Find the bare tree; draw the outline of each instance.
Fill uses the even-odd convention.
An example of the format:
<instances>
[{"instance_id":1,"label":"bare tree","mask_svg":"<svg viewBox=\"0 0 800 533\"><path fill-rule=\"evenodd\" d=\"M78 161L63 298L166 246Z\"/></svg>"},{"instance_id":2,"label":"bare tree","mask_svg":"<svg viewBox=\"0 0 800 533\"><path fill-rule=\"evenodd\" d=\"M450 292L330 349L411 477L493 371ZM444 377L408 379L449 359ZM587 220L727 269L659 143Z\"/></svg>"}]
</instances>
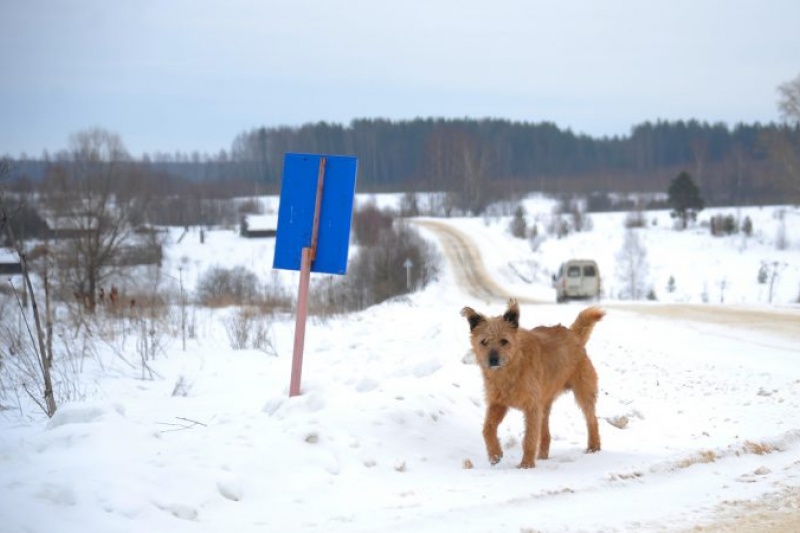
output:
<instances>
[{"instance_id":1,"label":"bare tree","mask_svg":"<svg viewBox=\"0 0 800 533\"><path fill-rule=\"evenodd\" d=\"M49 304L49 300L46 296L46 326L43 326L35 291L31 279L27 254L21 242L15 234L10 220L13 215L13 210L1 184L9 176L9 164L3 159L0 163L0 230L6 233L8 241L19 256L25 293L30 298L32 316L34 323L36 337L31 329L26 315L27 307L16 291L20 312L25 320L41 379L39 386L41 390L41 399L35 396L26 386L25 390L49 417L53 416L57 409L51 374L53 360L52 339L52 315ZM46 295L49 289L46 275L44 281Z\"/></svg>"},{"instance_id":2,"label":"bare tree","mask_svg":"<svg viewBox=\"0 0 800 533\"><path fill-rule=\"evenodd\" d=\"M640 240L635 230L626 228L623 246L617 254L616 273L623 287L620 291L620 297L635 300L643 299L647 292L647 278L649 269L646 249Z\"/></svg>"},{"instance_id":3,"label":"bare tree","mask_svg":"<svg viewBox=\"0 0 800 533\"><path fill-rule=\"evenodd\" d=\"M451 134L448 129L441 127L433 130L426 140L422 168L422 172L427 182L427 186L430 191L443 193L453 190L453 177L456 172L452 159ZM449 217L454 207L451 201L451 194L441 196L441 205L430 206L433 214L443 214Z\"/></svg>"},{"instance_id":4,"label":"bare tree","mask_svg":"<svg viewBox=\"0 0 800 533\"><path fill-rule=\"evenodd\" d=\"M430 191L445 192L443 211L447 217L455 210L465 213L480 214L495 199L490 186L489 173L491 162L491 150L474 135L465 129L455 127L440 127L433 130L426 141L423 163L423 173L429 184Z\"/></svg>"},{"instance_id":5,"label":"bare tree","mask_svg":"<svg viewBox=\"0 0 800 533\"><path fill-rule=\"evenodd\" d=\"M132 218L134 214L134 201L120 201L119 193L130 189L130 182L135 179L135 169L119 136L103 129L91 129L74 134L70 139L70 149L65 160L51 172L43 197L61 234L57 247L62 275L74 292L82 298L90 309L94 308L98 291L102 283L115 272L121 261L122 252L133 240Z\"/></svg>"},{"instance_id":6,"label":"bare tree","mask_svg":"<svg viewBox=\"0 0 800 533\"><path fill-rule=\"evenodd\" d=\"M779 97L778 106L781 116L785 121L796 124L800 123L800 74L792 80L781 84L778 88Z\"/></svg>"},{"instance_id":7,"label":"bare tree","mask_svg":"<svg viewBox=\"0 0 800 533\"><path fill-rule=\"evenodd\" d=\"M800 201L800 74L792 80L781 84L777 89L779 94L778 105L779 114L786 124L786 129L780 134L771 135L767 142L770 154L778 164L780 175L778 180L783 189L796 199Z\"/></svg>"},{"instance_id":8,"label":"bare tree","mask_svg":"<svg viewBox=\"0 0 800 533\"><path fill-rule=\"evenodd\" d=\"M708 139L700 137L697 137L690 142L690 147L695 165L695 176L700 190L707 189L704 186L705 170L706 162L708 158Z\"/></svg>"}]
</instances>

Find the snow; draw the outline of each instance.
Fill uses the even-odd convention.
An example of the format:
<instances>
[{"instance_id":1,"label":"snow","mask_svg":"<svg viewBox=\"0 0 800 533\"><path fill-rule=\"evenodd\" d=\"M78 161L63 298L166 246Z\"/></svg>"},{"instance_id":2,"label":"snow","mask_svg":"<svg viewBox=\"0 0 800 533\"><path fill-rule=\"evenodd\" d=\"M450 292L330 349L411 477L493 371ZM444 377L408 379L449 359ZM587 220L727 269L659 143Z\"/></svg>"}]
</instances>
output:
<instances>
[{"instance_id":1,"label":"snow","mask_svg":"<svg viewBox=\"0 0 800 533\"><path fill-rule=\"evenodd\" d=\"M1 532L170 531L175 532L260 531L475 531L676 531L710 523L721 502L752 500L800 486L800 372L797 344L800 327L782 333L749 326L696 322L687 317L642 313L613 299L621 282L614 277L615 257L622 243L624 214L591 214L593 230L562 239L548 238L534 251L527 241L510 238L507 217L448 220L479 244L488 270L511 295L555 302L548 280L560 262L574 255L596 258L604 277L606 317L596 328L587 348L600 376L601 453L587 455L585 425L570 396L562 397L553 408L551 457L532 470L515 469L521 455L522 416L512 412L500 430L506 458L493 468L486 458L481 431L484 409L480 371L470 362L467 323L458 313L465 304L492 315L502 312L504 301L478 301L457 284L450 265L423 291L349 315L310 320L306 332L302 395L288 398L295 317L281 314L270 325L277 354L231 349L222 326L231 309L196 309L197 332L183 352L179 336L150 364L156 378L141 380L141 370L124 365L113 350L102 351L82 365L78 376L83 397L63 405L49 421L20 397L21 407L0 412L0 528ZM713 238L703 229L674 232L667 212L647 212L649 225L639 232L646 246L650 279L659 300L639 306L710 302L767 313L794 313L800 326L800 247L797 209L786 208L788 247L776 250L777 208L741 208L753 219L754 236ZM296 274L271 272L273 240L242 240L231 230L207 230L204 245L192 233L177 243L181 230L174 231L166 265L189 289L208 266L243 264L265 279L296 285ZM522 325L570 323L586 303L522 305ZM770 305L766 288L755 280L762 261L784 263ZM526 201L529 219L544 221L552 206L541 198ZM665 289L670 275L676 280L674 293Z\"/></svg>"},{"instance_id":2,"label":"snow","mask_svg":"<svg viewBox=\"0 0 800 533\"><path fill-rule=\"evenodd\" d=\"M277 213L258 215L250 214L246 215L247 226L250 231L263 230L276 230L278 223L278 217Z\"/></svg>"},{"instance_id":3,"label":"snow","mask_svg":"<svg viewBox=\"0 0 800 533\"><path fill-rule=\"evenodd\" d=\"M18 254L13 250L9 248L0 247L0 264L15 264L19 262Z\"/></svg>"}]
</instances>

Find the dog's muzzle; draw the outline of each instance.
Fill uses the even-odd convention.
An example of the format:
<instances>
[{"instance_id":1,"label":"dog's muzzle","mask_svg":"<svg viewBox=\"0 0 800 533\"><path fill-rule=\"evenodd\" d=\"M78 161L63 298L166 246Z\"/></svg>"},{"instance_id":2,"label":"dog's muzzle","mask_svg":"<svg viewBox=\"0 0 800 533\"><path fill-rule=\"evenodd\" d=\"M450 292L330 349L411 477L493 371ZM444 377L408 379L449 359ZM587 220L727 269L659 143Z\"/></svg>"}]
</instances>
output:
<instances>
[{"instance_id":1,"label":"dog's muzzle","mask_svg":"<svg viewBox=\"0 0 800 533\"><path fill-rule=\"evenodd\" d=\"M501 360L499 354L495 351L491 351L488 355L488 368L497 368L501 366Z\"/></svg>"}]
</instances>

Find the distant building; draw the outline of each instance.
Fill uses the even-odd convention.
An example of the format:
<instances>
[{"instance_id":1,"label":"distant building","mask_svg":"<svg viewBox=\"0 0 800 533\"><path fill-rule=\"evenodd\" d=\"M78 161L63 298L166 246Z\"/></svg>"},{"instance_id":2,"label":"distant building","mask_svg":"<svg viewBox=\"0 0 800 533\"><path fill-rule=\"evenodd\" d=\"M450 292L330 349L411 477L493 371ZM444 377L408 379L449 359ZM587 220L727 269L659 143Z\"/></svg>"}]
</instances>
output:
<instances>
[{"instance_id":1,"label":"distant building","mask_svg":"<svg viewBox=\"0 0 800 533\"><path fill-rule=\"evenodd\" d=\"M13 275L22 273L22 267L18 256L16 252L10 249L0 247L0 275Z\"/></svg>"},{"instance_id":2,"label":"distant building","mask_svg":"<svg viewBox=\"0 0 800 533\"><path fill-rule=\"evenodd\" d=\"M55 239L74 239L87 236L94 232L97 227L98 221L96 217L92 215L79 216L57 216L50 214L45 214L44 219L49 230L49 237Z\"/></svg>"},{"instance_id":3,"label":"distant building","mask_svg":"<svg viewBox=\"0 0 800 533\"><path fill-rule=\"evenodd\" d=\"M266 215L244 215L241 220L240 227L240 236L248 238L264 238L275 237L277 233L277 225L278 219L277 214L270 214Z\"/></svg>"}]
</instances>

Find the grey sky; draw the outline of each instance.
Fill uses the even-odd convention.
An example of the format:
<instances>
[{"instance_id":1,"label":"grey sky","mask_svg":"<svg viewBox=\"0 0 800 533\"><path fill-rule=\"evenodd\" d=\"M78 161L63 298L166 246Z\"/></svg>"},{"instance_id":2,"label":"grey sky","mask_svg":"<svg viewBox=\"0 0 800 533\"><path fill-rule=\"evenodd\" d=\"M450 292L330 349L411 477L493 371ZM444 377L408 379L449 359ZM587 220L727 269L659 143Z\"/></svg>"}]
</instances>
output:
<instances>
[{"instance_id":1,"label":"grey sky","mask_svg":"<svg viewBox=\"0 0 800 533\"><path fill-rule=\"evenodd\" d=\"M796 0L483 0L328 1L318 0L0 0L0 154L36 156L66 148L70 134L96 125L118 133L131 153L228 150L236 134L258 126L299 125L320 120L348 124L352 118L491 117L534 122L545 120L594 136L629 134L631 126L646 120L695 119L729 124L778 121L776 87L800 74L800 3Z\"/></svg>"}]
</instances>

